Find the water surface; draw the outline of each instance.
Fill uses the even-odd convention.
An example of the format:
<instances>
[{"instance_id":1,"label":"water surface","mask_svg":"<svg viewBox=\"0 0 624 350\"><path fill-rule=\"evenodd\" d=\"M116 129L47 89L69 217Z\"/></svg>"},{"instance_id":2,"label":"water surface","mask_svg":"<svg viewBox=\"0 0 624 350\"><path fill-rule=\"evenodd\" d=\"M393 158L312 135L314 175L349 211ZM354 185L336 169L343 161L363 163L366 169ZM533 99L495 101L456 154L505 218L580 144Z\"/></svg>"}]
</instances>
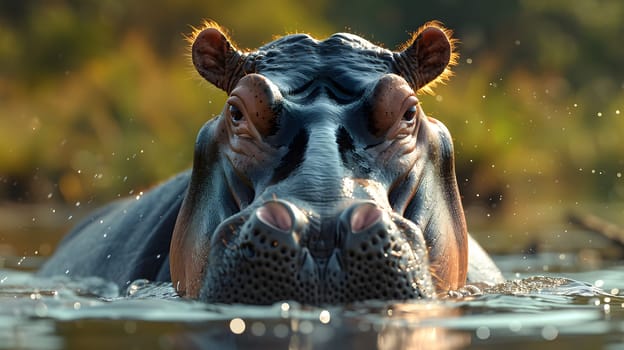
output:
<instances>
[{"instance_id":1,"label":"water surface","mask_svg":"<svg viewBox=\"0 0 624 350\"><path fill-rule=\"evenodd\" d=\"M257 348L276 349L395 349L400 348L421 349L500 349L523 349L536 347L540 349L599 348L620 349L624 340L624 296L620 296L620 289L624 290L624 268L613 263L594 270L584 270L575 255L542 254L530 256L507 256L495 258L510 281L501 285L485 288L481 294L458 298L445 298L433 301L391 302L368 302L336 307L310 307L287 301L269 306L213 305L179 299L168 284L159 284L137 281L126 290L121 290L115 285L96 278L77 280L35 278L32 273L10 269L0 270L0 349L217 349Z\"/></svg>"}]
</instances>

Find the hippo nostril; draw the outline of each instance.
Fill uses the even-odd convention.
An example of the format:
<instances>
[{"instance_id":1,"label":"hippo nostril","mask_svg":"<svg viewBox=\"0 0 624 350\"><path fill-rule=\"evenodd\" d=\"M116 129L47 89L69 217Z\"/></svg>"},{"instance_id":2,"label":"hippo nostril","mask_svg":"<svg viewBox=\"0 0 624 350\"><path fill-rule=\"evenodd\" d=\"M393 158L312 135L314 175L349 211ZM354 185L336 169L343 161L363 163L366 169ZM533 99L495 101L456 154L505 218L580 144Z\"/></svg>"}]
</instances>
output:
<instances>
[{"instance_id":1,"label":"hippo nostril","mask_svg":"<svg viewBox=\"0 0 624 350\"><path fill-rule=\"evenodd\" d=\"M293 227L293 219L289 210L283 203L276 201L272 201L264 204L264 205L257 209L256 214L259 219L266 224L280 230L287 232L291 231Z\"/></svg>"},{"instance_id":2,"label":"hippo nostril","mask_svg":"<svg viewBox=\"0 0 624 350\"><path fill-rule=\"evenodd\" d=\"M379 221L382 216L382 212L375 204L371 203L363 203L352 210L350 222L351 230L354 234L365 230L369 228Z\"/></svg>"}]
</instances>

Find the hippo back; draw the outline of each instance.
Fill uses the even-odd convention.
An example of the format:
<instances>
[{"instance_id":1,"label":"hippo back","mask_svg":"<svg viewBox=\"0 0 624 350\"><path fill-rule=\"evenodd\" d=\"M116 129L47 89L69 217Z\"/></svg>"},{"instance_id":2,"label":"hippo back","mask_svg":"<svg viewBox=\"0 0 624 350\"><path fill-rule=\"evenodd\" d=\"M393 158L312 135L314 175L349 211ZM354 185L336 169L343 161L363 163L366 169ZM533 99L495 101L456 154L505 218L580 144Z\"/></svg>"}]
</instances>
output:
<instances>
[{"instance_id":1,"label":"hippo back","mask_svg":"<svg viewBox=\"0 0 624 350\"><path fill-rule=\"evenodd\" d=\"M173 228L183 199L187 189L190 172L184 172L141 196L123 199L111 203L92 214L78 225L63 239L53 257L44 264L38 273L43 276L62 275L73 277L82 277L97 276L115 282L120 286L125 286L135 280L141 278L158 281L170 281L169 264L169 249Z\"/></svg>"}]
</instances>

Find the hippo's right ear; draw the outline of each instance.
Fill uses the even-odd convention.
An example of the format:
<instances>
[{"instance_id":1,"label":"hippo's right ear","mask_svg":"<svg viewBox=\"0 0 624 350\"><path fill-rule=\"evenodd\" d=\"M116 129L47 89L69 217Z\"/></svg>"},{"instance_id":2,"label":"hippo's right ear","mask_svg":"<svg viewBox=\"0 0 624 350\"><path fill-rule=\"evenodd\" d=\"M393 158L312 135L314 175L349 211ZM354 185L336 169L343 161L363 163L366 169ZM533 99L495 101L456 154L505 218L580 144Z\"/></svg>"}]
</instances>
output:
<instances>
[{"instance_id":1,"label":"hippo's right ear","mask_svg":"<svg viewBox=\"0 0 624 350\"><path fill-rule=\"evenodd\" d=\"M192 42L191 53L192 60L195 67L201 76L217 87L225 91L229 94L241 77L248 73L253 72L253 68L248 59L249 55L241 52L234 46L216 23L207 21L202 29L195 30L195 32L188 40Z\"/></svg>"}]
</instances>

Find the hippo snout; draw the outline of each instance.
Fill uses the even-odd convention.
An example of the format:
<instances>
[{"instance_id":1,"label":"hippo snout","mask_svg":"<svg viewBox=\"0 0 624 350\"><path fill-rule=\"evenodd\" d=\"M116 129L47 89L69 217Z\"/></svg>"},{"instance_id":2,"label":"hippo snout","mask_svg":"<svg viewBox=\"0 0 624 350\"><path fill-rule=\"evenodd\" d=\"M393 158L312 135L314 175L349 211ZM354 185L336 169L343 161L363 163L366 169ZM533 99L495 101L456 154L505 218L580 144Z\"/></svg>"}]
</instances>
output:
<instances>
[{"instance_id":1,"label":"hippo snout","mask_svg":"<svg viewBox=\"0 0 624 350\"><path fill-rule=\"evenodd\" d=\"M238 227L231 221L224 225L212 241L211 253L208 260L206 278L200 292L200 298L212 302L235 303L268 304L283 300L294 300L311 304L337 303L371 299L408 299L434 296L434 289L428 267L427 251L420 230L411 222L383 210L371 201L355 202L328 220L303 210L286 200L270 200L259 206L245 218L234 220L242 224ZM334 227L332 232L319 232L318 227ZM331 220L331 225L323 224Z\"/></svg>"}]
</instances>

